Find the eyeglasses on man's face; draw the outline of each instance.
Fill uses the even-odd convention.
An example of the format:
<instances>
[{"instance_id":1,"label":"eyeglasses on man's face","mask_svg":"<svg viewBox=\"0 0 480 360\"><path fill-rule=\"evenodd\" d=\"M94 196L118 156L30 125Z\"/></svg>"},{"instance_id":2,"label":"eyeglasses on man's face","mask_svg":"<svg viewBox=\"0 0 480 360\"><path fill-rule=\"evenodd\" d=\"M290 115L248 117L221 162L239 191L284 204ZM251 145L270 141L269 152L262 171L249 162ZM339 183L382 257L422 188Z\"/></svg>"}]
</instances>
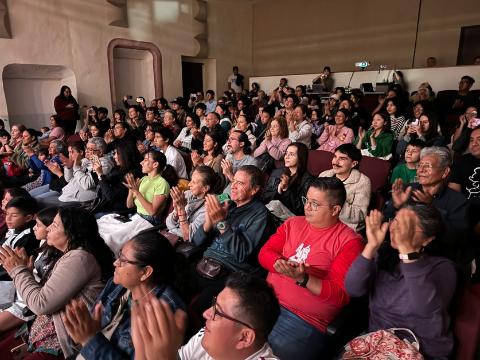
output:
<instances>
[{"instance_id":1,"label":"eyeglasses on man's face","mask_svg":"<svg viewBox=\"0 0 480 360\"><path fill-rule=\"evenodd\" d=\"M247 327L253 330L255 330L254 328L246 323L229 316L217 309L217 298L215 295L212 300L212 307L213 311L212 320L214 321L216 316L218 315L218 316L226 319L236 323Z\"/></svg>"},{"instance_id":2,"label":"eyeglasses on man's face","mask_svg":"<svg viewBox=\"0 0 480 360\"><path fill-rule=\"evenodd\" d=\"M317 211L319 208L324 207L329 207L330 209L331 205L329 204L318 204L316 201L307 199L306 197L302 196L301 198L304 206L310 206L310 207L313 211Z\"/></svg>"}]
</instances>

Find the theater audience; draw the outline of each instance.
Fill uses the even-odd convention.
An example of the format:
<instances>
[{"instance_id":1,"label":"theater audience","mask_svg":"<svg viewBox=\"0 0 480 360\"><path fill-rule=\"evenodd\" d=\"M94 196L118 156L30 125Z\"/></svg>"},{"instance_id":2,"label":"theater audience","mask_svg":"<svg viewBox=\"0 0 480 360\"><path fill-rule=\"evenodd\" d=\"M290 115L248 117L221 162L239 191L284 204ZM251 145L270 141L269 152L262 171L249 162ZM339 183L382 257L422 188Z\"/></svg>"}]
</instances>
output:
<instances>
[{"instance_id":1,"label":"theater audience","mask_svg":"<svg viewBox=\"0 0 480 360\"><path fill-rule=\"evenodd\" d=\"M454 343L450 325L450 303L455 292L456 280L455 264L444 257L430 256L429 245L442 231L442 218L437 209L429 205L420 204L403 207L391 223L384 223L382 214L374 209L367 218L367 244L350 268L345 279L345 287L349 296L357 297L369 294L369 331L394 328L409 328L420 341L420 351L430 359L448 358L452 351ZM384 242L388 231L390 232L390 241Z\"/></svg>"},{"instance_id":2,"label":"theater audience","mask_svg":"<svg viewBox=\"0 0 480 360\"><path fill-rule=\"evenodd\" d=\"M178 176L184 179L188 179L188 176L186 168L185 162L181 154L173 145L174 140L175 136L173 132L168 128L155 125L153 128L154 134L155 132L154 143L155 147L159 149L163 153L164 153L167 160L167 164L172 166L175 170Z\"/></svg>"},{"instance_id":3,"label":"theater audience","mask_svg":"<svg viewBox=\"0 0 480 360\"><path fill-rule=\"evenodd\" d=\"M352 129L346 126L346 122L348 121L350 116L350 112L346 109L340 108L335 114L335 125L325 125L321 136L316 140L319 145L318 151L319 150L327 151L331 152L335 152L335 149L342 144L347 144L352 143L354 139L354 135Z\"/></svg>"},{"instance_id":4,"label":"theater audience","mask_svg":"<svg viewBox=\"0 0 480 360\"><path fill-rule=\"evenodd\" d=\"M362 155L382 158L387 160L392 157L393 135L390 131L390 123L388 119L388 115L383 113L377 113L373 116L371 128L366 132L363 128L359 128L358 138L356 140L356 145L358 149L362 150Z\"/></svg>"},{"instance_id":5,"label":"theater audience","mask_svg":"<svg viewBox=\"0 0 480 360\"><path fill-rule=\"evenodd\" d=\"M160 299L165 302L171 311L185 308L183 302L172 287L174 278L175 253L172 247L166 239L159 234L150 232L137 235L123 246L114 263L115 270L113 278L108 281L105 287L97 299L91 313L83 300L73 300L67 305L64 317L65 328L73 341L81 346L80 354L84 360L134 358L135 350L131 345L131 308L150 295Z\"/></svg>"},{"instance_id":6,"label":"theater audience","mask_svg":"<svg viewBox=\"0 0 480 360\"><path fill-rule=\"evenodd\" d=\"M217 189L218 176L211 167L201 165L196 167L192 174L191 180L189 184L189 189L184 194L178 187L174 187L170 190L170 194L173 204L173 210L168 216L165 222L169 233L174 234L169 239L174 246L177 241L182 239L187 242L191 242L197 229L202 226L205 221L205 199L207 194L214 194Z\"/></svg>"},{"instance_id":7,"label":"theater audience","mask_svg":"<svg viewBox=\"0 0 480 360\"><path fill-rule=\"evenodd\" d=\"M445 230L435 243L435 254L449 258L463 267L465 258L469 254L465 254L466 234L468 226L468 205L464 195L449 188L447 184L452 165L452 157L449 150L443 147L429 147L422 149L417 169L417 183L412 183L405 188L402 179L397 179L392 186L392 201L387 203L384 213L387 219L393 219L397 211L406 204L412 204L419 203L432 205L439 210L445 225Z\"/></svg>"},{"instance_id":8,"label":"theater audience","mask_svg":"<svg viewBox=\"0 0 480 360\"><path fill-rule=\"evenodd\" d=\"M346 199L339 217L340 220L354 230L359 232L365 228L365 219L371 196L371 183L369 178L358 170L359 164L362 158L361 152L352 144L343 144L336 148L332 162L332 169L320 173L319 177L335 177L342 181L345 187L346 193Z\"/></svg>"},{"instance_id":9,"label":"theater audience","mask_svg":"<svg viewBox=\"0 0 480 360\"><path fill-rule=\"evenodd\" d=\"M301 198L306 195L308 188L313 177L307 170L308 156L308 148L302 143L297 142L289 145L286 151L284 160L286 166L274 170L268 180L267 185L263 193L262 198L265 203L269 203L273 200L277 200L280 204L272 204L269 208L276 216L280 217L278 212L271 207L287 207L286 213L292 215L304 215L304 208ZM283 209L276 209L280 211Z\"/></svg>"},{"instance_id":10,"label":"theater audience","mask_svg":"<svg viewBox=\"0 0 480 360\"><path fill-rule=\"evenodd\" d=\"M115 214L108 214L101 217L98 221L99 231L102 237L111 249L116 252L130 239L141 231L158 224L160 220L160 216L165 208L169 194L170 188L177 185L178 181L178 176L171 165L167 165L165 155L157 151L150 151L145 155L141 165L144 176L140 179L134 177L133 173L128 173L125 177L124 184L129 190L126 202L127 208L131 209L135 208L135 213L129 217Z\"/></svg>"},{"instance_id":11,"label":"theater audience","mask_svg":"<svg viewBox=\"0 0 480 360\"><path fill-rule=\"evenodd\" d=\"M79 112L79 106L76 100L73 96L69 87L64 85L60 88L60 93L54 100L54 107L57 114L60 118L64 121L65 131L69 136L75 133L75 129L77 125L77 121L79 118L78 110Z\"/></svg>"},{"instance_id":12,"label":"theater audience","mask_svg":"<svg viewBox=\"0 0 480 360\"><path fill-rule=\"evenodd\" d=\"M312 127L307 118L308 109L305 105L301 104L301 105L296 106L292 113L287 112L285 116L286 118L289 131L289 137L292 142L303 142L309 149L311 144Z\"/></svg>"},{"instance_id":13,"label":"theater audience","mask_svg":"<svg viewBox=\"0 0 480 360\"><path fill-rule=\"evenodd\" d=\"M280 359L321 359L323 354L327 354L330 338L325 332L327 326L349 300L344 287L344 278L351 264L363 248L360 236L338 219L346 197L345 187L338 178L316 178L311 183L306 196L302 198L304 204L305 216L293 217L285 222L261 249L259 256L260 263L269 273L267 280L273 287L281 306L280 316L268 338L274 352Z\"/></svg>"},{"instance_id":14,"label":"theater audience","mask_svg":"<svg viewBox=\"0 0 480 360\"><path fill-rule=\"evenodd\" d=\"M27 334L29 351L50 355L50 359L56 358L61 359L71 356L75 353L75 346L66 331L62 315L66 306L73 298L82 301L88 306L92 305L93 301L103 287L105 282L112 274L113 255L99 236L95 219L89 212L80 208L63 208L58 211L53 222L47 229L47 243L63 253L56 263L48 278L44 283L37 283L28 266L28 258L24 252L14 252L8 247L0 248L0 261L11 277L18 292L32 312L37 315ZM11 349L23 343L22 338L16 338L13 333L0 343L0 358L9 358Z\"/></svg>"}]
</instances>

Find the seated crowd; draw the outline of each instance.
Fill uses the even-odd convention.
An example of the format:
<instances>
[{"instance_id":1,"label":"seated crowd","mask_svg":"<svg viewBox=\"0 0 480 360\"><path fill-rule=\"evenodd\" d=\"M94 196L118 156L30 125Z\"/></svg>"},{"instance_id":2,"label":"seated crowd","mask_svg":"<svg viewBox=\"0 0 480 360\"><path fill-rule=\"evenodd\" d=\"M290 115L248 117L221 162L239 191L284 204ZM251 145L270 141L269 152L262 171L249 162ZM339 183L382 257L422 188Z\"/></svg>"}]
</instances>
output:
<instances>
[{"instance_id":1,"label":"seated crowd","mask_svg":"<svg viewBox=\"0 0 480 360\"><path fill-rule=\"evenodd\" d=\"M455 337L453 332L455 297L466 285L479 279L480 193L480 120L477 116L480 99L469 92L475 80L466 75L461 79L457 96L448 104L437 99L427 82L411 95L395 82L373 108L365 108L359 88L347 93L343 87L333 89L328 66L317 80L324 90L332 91L324 104L302 86L293 89L285 78L268 96L255 82L250 91L243 89L243 77L235 66L227 91L217 98L212 90L184 99L153 99L148 106L141 96L134 105L124 98L125 109L116 109L111 120L105 107L89 107L76 133L79 106L66 85L54 101L56 113L50 119L50 127L39 131L15 123L8 132L0 125L2 168L0 179L2 184L0 271L6 293L11 292L0 313L0 358L49 359L309 359L330 358L343 352L326 330L353 298L368 298L369 321L362 330L371 332L393 328L407 328L418 337L421 354L427 359L447 359L454 354ZM366 157L379 159L394 169L378 190L375 176L359 170ZM327 159L325 168L313 174L315 159Z\"/></svg>"}]
</instances>

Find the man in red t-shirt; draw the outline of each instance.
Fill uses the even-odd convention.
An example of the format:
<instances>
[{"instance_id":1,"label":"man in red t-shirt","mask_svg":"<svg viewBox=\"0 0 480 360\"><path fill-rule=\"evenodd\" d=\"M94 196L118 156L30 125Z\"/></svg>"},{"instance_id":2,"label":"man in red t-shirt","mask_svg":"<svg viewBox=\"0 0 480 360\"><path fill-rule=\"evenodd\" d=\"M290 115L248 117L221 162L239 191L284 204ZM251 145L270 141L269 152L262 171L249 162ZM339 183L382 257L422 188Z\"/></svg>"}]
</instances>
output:
<instances>
[{"instance_id":1,"label":"man in red t-shirt","mask_svg":"<svg viewBox=\"0 0 480 360\"><path fill-rule=\"evenodd\" d=\"M361 237L338 219L346 197L346 192L343 184L338 178L317 178L311 181L306 198L302 198L304 204L305 216L294 217L287 220L268 241L261 250L259 256L260 264L269 271L267 280L273 287L281 305L281 314L269 337L269 341L276 355L282 359L318 359L328 348L328 339L325 331L327 326L349 300L344 287L344 278L351 264L363 249Z\"/></svg>"}]
</instances>

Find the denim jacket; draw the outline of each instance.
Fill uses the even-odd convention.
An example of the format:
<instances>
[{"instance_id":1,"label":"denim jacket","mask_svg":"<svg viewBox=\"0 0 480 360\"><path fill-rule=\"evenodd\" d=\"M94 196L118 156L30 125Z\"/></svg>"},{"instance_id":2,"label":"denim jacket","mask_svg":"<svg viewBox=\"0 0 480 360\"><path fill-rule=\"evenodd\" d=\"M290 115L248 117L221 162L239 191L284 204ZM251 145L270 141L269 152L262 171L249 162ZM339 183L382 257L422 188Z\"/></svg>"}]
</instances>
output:
<instances>
[{"instance_id":1,"label":"denim jacket","mask_svg":"<svg viewBox=\"0 0 480 360\"><path fill-rule=\"evenodd\" d=\"M115 359L134 359L134 350L131 335L130 305L126 304L124 311L124 315L109 341L100 331L82 348L80 354L87 360L92 359L100 359L104 360ZM117 311L117 306L120 299L126 290L123 286L114 284L112 279L110 279L96 301L96 303L101 302L103 306L101 324L102 330L111 322ZM159 298L165 300L175 312L178 309L185 309L184 303L171 287L164 284L157 286L153 293ZM95 305L92 306L92 312Z\"/></svg>"}]
</instances>

